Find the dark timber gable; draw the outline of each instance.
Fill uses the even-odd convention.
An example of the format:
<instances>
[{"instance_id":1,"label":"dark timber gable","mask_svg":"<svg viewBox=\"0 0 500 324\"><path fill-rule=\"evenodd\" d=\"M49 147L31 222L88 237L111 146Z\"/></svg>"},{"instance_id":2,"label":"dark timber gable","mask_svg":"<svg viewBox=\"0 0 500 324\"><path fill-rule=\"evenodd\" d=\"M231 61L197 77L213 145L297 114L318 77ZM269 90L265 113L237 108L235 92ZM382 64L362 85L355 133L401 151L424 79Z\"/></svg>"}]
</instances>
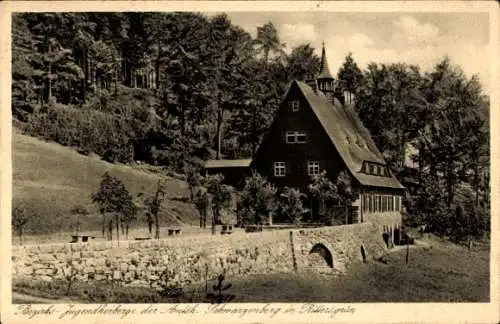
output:
<instances>
[{"instance_id":1,"label":"dark timber gable","mask_svg":"<svg viewBox=\"0 0 500 324\"><path fill-rule=\"evenodd\" d=\"M266 177L272 182L279 187L285 186L299 188L303 193L312 179L308 172L308 163L319 162L319 170L326 170L330 177L336 177L339 171L346 168L343 161L299 87L297 82L293 82L290 87L264 140L260 146L252 163L251 167ZM287 143L287 132L303 132L305 136L305 143ZM275 176L274 162L285 162L285 176ZM295 112L291 102L298 101L299 105Z\"/></svg>"}]
</instances>

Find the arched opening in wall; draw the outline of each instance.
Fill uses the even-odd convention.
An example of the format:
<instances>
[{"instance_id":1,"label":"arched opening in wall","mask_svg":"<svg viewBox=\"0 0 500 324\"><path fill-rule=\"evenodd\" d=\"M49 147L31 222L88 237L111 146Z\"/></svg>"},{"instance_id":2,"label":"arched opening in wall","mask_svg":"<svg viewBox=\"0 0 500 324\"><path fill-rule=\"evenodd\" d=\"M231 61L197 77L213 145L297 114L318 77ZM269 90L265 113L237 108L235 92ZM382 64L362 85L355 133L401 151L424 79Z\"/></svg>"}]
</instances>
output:
<instances>
[{"instance_id":1,"label":"arched opening in wall","mask_svg":"<svg viewBox=\"0 0 500 324\"><path fill-rule=\"evenodd\" d=\"M364 246L365 245L361 245L360 249L361 251L361 255L363 263L366 263L367 255L366 257L366 252Z\"/></svg>"},{"instance_id":2,"label":"arched opening in wall","mask_svg":"<svg viewBox=\"0 0 500 324\"><path fill-rule=\"evenodd\" d=\"M319 243L314 245L309 253L310 258L309 262L310 266L316 267L319 266L325 266L325 262L328 267L333 268L333 259L331 254L329 250L323 244Z\"/></svg>"}]
</instances>

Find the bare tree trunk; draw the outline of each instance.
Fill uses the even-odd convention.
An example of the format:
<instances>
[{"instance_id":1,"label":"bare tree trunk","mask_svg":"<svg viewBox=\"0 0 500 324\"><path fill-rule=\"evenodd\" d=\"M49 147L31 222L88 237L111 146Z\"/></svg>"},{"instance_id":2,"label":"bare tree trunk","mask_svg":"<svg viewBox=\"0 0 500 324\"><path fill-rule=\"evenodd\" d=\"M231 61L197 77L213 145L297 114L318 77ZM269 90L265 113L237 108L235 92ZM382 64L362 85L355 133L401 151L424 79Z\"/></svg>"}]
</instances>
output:
<instances>
[{"instance_id":1,"label":"bare tree trunk","mask_svg":"<svg viewBox=\"0 0 500 324\"><path fill-rule=\"evenodd\" d=\"M475 196L475 201L476 207L479 206L479 161L478 157L476 157L475 162L474 174Z\"/></svg>"},{"instance_id":2,"label":"bare tree trunk","mask_svg":"<svg viewBox=\"0 0 500 324\"><path fill-rule=\"evenodd\" d=\"M221 153L222 130L223 114L223 108L221 102L221 95L219 92L217 100L217 148L216 159L220 159Z\"/></svg>"},{"instance_id":3,"label":"bare tree trunk","mask_svg":"<svg viewBox=\"0 0 500 324\"><path fill-rule=\"evenodd\" d=\"M102 213L103 220L102 227L102 234L103 238L105 237L106 227L106 218L105 213Z\"/></svg>"},{"instance_id":4,"label":"bare tree trunk","mask_svg":"<svg viewBox=\"0 0 500 324\"><path fill-rule=\"evenodd\" d=\"M204 209L203 220L203 227L205 230L207 226L208 210L208 204L207 204Z\"/></svg>"},{"instance_id":5,"label":"bare tree trunk","mask_svg":"<svg viewBox=\"0 0 500 324\"><path fill-rule=\"evenodd\" d=\"M119 216L117 213L115 217L116 223L116 225L117 239L119 245L119 233L120 221Z\"/></svg>"},{"instance_id":6,"label":"bare tree trunk","mask_svg":"<svg viewBox=\"0 0 500 324\"><path fill-rule=\"evenodd\" d=\"M157 212L155 215L155 239L159 239L160 235L159 218Z\"/></svg>"},{"instance_id":7,"label":"bare tree trunk","mask_svg":"<svg viewBox=\"0 0 500 324\"><path fill-rule=\"evenodd\" d=\"M52 80L51 82L52 74L52 63L49 59L48 72L48 102L52 101L51 100L52 94ZM49 56L51 53L51 46L49 42Z\"/></svg>"},{"instance_id":8,"label":"bare tree trunk","mask_svg":"<svg viewBox=\"0 0 500 324\"><path fill-rule=\"evenodd\" d=\"M111 218L108 223L108 232L107 230L108 236L108 240L111 241L112 239L113 225L113 221Z\"/></svg>"},{"instance_id":9,"label":"bare tree trunk","mask_svg":"<svg viewBox=\"0 0 500 324\"><path fill-rule=\"evenodd\" d=\"M20 245L23 245L24 241L23 243L23 231L22 226L19 230L19 237Z\"/></svg>"},{"instance_id":10,"label":"bare tree trunk","mask_svg":"<svg viewBox=\"0 0 500 324\"><path fill-rule=\"evenodd\" d=\"M200 224L200 228L203 228L203 220L204 210L200 210L200 219L199 217Z\"/></svg>"},{"instance_id":11,"label":"bare tree trunk","mask_svg":"<svg viewBox=\"0 0 500 324\"><path fill-rule=\"evenodd\" d=\"M212 225L211 227L212 235L215 235L216 230L215 226L216 214L216 210L215 208L212 214Z\"/></svg>"}]
</instances>

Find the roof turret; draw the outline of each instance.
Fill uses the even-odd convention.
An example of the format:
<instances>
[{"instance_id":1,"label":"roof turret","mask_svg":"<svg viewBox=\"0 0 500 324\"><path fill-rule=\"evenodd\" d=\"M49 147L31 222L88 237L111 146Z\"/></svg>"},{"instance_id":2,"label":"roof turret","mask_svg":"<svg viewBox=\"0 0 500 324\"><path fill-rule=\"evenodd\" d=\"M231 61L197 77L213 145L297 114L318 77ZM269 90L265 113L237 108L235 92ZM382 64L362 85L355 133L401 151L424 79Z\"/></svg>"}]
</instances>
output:
<instances>
[{"instance_id":1,"label":"roof turret","mask_svg":"<svg viewBox=\"0 0 500 324\"><path fill-rule=\"evenodd\" d=\"M318 80L325 79L332 80L334 79L330 73L326 57L325 45L323 41L322 52L322 54L320 64L320 68L319 75L317 78Z\"/></svg>"}]
</instances>

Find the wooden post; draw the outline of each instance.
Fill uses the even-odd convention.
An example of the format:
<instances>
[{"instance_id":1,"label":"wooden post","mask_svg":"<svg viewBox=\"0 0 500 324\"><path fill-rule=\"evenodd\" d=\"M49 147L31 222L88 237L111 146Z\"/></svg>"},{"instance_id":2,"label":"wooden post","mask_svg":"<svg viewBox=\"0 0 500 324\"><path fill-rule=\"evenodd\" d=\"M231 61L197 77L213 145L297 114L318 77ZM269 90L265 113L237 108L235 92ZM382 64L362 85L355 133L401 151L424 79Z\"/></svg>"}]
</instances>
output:
<instances>
[{"instance_id":1,"label":"wooden post","mask_svg":"<svg viewBox=\"0 0 500 324\"><path fill-rule=\"evenodd\" d=\"M205 294L209 293L208 292L208 265L209 264L205 263Z\"/></svg>"},{"instance_id":2,"label":"wooden post","mask_svg":"<svg viewBox=\"0 0 500 324\"><path fill-rule=\"evenodd\" d=\"M409 243L407 242L406 257L405 263L408 264L409 262Z\"/></svg>"}]
</instances>

